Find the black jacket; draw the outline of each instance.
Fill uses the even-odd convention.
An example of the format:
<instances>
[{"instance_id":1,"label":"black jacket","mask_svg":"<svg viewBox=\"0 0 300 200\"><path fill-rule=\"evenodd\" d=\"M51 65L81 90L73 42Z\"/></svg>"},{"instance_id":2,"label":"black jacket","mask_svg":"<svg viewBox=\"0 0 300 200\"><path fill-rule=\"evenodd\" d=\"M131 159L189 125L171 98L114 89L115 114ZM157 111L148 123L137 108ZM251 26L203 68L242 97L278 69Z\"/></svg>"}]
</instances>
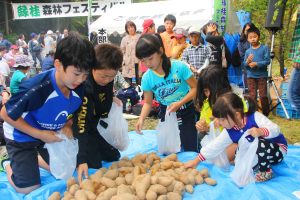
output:
<instances>
[{"instance_id":1,"label":"black jacket","mask_svg":"<svg viewBox=\"0 0 300 200\"><path fill-rule=\"evenodd\" d=\"M92 74L90 74L87 79L84 85L84 95L83 102L81 106L74 116L73 121L73 128L72 126L74 137L78 139L79 151L77 157L77 165L84 163L86 163L87 156L88 138L88 134L97 134L100 136L97 129L97 125L100 118L107 118L109 112L111 108L113 99L113 81L105 86L101 86L96 83L93 78Z\"/></svg>"}]
</instances>

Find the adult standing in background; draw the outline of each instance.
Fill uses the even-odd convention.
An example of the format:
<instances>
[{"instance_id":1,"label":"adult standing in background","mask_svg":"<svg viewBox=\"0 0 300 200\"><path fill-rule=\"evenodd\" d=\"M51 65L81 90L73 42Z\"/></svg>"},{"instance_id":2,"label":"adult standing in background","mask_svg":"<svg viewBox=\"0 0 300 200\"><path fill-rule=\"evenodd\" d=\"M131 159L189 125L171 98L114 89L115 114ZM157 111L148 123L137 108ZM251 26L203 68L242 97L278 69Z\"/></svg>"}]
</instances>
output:
<instances>
[{"instance_id":1,"label":"adult standing in background","mask_svg":"<svg viewBox=\"0 0 300 200\"><path fill-rule=\"evenodd\" d=\"M8 41L9 40L4 39L3 33L0 32L0 46L5 46L7 51L9 51L12 44Z\"/></svg>"},{"instance_id":2,"label":"adult standing in background","mask_svg":"<svg viewBox=\"0 0 300 200\"><path fill-rule=\"evenodd\" d=\"M122 40L121 43L120 47L122 51L124 56L123 59L122 74L125 79L128 83L132 84L132 78L135 77L136 79L136 83L139 84L139 71L138 66L139 60L136 58L135 53L136 44L140 36L140 35L136 33L136 27L135 23L131 21L127 21L125 25L125 30L127 34Z\"/></svg>"},{"instance_id":3,"label":"adult standing in background","mask_svg":"<svg viewBox=\"0 0 300 200\"><path fill-rule=\"evenodd\" d=\"M44 53L46 55L48 55L51 50L54 51L55 51L56 45L56 43L53 38L53 32L52 30L48 30L46 36L44 40L45 44Z\"/></svg>"},{"instance_id":4,"label":"adult standing in background","mask_svg":"<svg viewBox=\"0 0 300 200\"><path fill-rule=\"evenodd\" d=\"M20 34L18 40L17 39L16 44L19 48L19 52L22 54L28 55L28 46L25 40L25 38L24 34Z\"/></svg>"},{"instance_id":5,"label":"adult standing in background","mask_svg":"<svg viewBox=\"0 0 300 200\"><path fill-rule=\"evenodd\" d=\"M67 28L66 27L63 31L63 35L62 33L57 39L57 43L61 41L62 39L67 37L69 34L69 32Z\"/></svg>"},{"instance_id":6,"label":"adult standing in background","mask_svg":"<svg viewBox=\"0 0 300 200\"><path fill-rule=\"evenodd\" d=\"M292 47L289 56L291 58L293 58L293 66L294 68L291 75L290 80L288 95L289 101L290 99L292 106L293 104L299 113L300 111L300 6L298 6L297 20L296 24L292 41Z\"/></svg>"},{"instance_id":7,"label":"adult standing in background","mask_svg":"<svg viewBox=\"0 0 300 200\"><path fill-rule=\"evenodd\" d=\"M36 70L37 62L37 58L39 61L41 67L42 60L41 53L43 48L42 47L41 43L38 42L37 38L37 34L35 33L31 33L31 35L30 35L32 39L29 41L28 45L30 53L32 56L34 62L33 66L33 70Z\"/></svg>"}]
</instances>

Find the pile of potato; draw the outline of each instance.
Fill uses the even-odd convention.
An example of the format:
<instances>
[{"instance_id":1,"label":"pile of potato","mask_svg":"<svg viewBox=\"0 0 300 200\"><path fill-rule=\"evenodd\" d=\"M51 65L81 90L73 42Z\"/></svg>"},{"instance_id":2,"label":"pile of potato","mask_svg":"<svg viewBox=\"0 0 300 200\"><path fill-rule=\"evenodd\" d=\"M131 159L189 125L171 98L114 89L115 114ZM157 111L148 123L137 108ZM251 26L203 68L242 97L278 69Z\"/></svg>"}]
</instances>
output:
<instances>
[{"instance_id":1,"label":"pile of potato","mask_svg":"<svg viewBox=\"0 0 300 200\"><path fill-rule=\"evenodd\" d=\"M162 159L154 153L148 154L139 154L130 160L126 157L117 162L112 163L109 169L102 168L78 185L74 177L70 178L67 182L67 190L64 194L63 200L146 200L181 200L184 192L193 193L193 186L204 182L209 185L215 185L218 183L213 179L209 177L209 173L207 169L203 169L200 171L192 168L186 169L183 165L183 163L178 161L176 154L172 154ZM47 200L60 200L61 198L60 193L54 192Z\"/></svg>"}]
</instances>

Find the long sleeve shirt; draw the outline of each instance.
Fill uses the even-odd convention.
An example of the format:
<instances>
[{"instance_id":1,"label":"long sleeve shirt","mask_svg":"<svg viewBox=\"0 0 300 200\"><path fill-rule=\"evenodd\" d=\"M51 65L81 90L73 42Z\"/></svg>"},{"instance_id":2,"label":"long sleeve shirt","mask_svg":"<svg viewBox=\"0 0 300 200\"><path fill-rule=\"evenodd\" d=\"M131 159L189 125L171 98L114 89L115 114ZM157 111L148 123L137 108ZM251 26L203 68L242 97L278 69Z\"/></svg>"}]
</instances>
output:
<instances>
[{"instance_id":1,"label":"long sleeve shirt","mask_svg":"<svg viewBox=\"0 0 300 200\"><path fill-rule=\"evenodd\" d=\"M256 49L253 49L251 46L247 51L246 49L243 65L247 71L247 77L250 78L257 78L268 77L268 74L267 67L270 63L270 53L268 47L264 45L260 45L260 47ZM256 62L257 64L258 65L252 68L246 63L247 59L250 54L253 54L254 56L252 62Z\"/></svg>"},{"instance_id":2,"label":"long sleeve shirt","mask_svg":"<svg viewBox=\"0 0 300 200\"><path fill-rule=\"evenodd\" d=\"M277 143L283 151L287 152L287 143L284 137L280 132L279 126L274 123L262 114L258 112L256 112L246 117L245 126L241 129L237 129L235 126L231 129L224 129L218 137L206 146L202 148L199 154L198 153L198 158L202 161L207 159L211 159L217 156L226 149L226 147L233 143L238 143L239 139L245 134L247 130L254 127L259 128L263 131L264 135L261 137L263 137L271 142Z\"/></svg>"}]
</instances>

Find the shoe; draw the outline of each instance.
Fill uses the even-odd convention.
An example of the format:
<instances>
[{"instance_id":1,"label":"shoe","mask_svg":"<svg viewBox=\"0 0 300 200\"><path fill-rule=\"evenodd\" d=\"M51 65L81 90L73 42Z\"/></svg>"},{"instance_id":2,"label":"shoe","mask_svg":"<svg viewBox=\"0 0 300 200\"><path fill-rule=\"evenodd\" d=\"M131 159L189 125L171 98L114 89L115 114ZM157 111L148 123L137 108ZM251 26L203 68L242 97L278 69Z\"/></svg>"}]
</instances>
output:
<instances>
[{"instance_id":1,"label":"shoe","mask_svg":"<svg viewBox=\"0 0 300 200\"><path fill-rule=\"evenodd\" d=\"M4 172L5 170L4 166L3 165L5 161L9 161L9 159L7 151L5 147L6 146L1 146L0 149L0 172Z\"/></svg>"},{"instance_id":2,"label":"shoe","mask_svg":"<svg viewBox=\"0 0 300 200\"><path fill-rule=\"evenodd\" d=\"M268 170L264 172L258 171L255 176L256 182L264 182L271 179L272 177L272 169L266 169Z\"/></svg>"}]
</instances>

